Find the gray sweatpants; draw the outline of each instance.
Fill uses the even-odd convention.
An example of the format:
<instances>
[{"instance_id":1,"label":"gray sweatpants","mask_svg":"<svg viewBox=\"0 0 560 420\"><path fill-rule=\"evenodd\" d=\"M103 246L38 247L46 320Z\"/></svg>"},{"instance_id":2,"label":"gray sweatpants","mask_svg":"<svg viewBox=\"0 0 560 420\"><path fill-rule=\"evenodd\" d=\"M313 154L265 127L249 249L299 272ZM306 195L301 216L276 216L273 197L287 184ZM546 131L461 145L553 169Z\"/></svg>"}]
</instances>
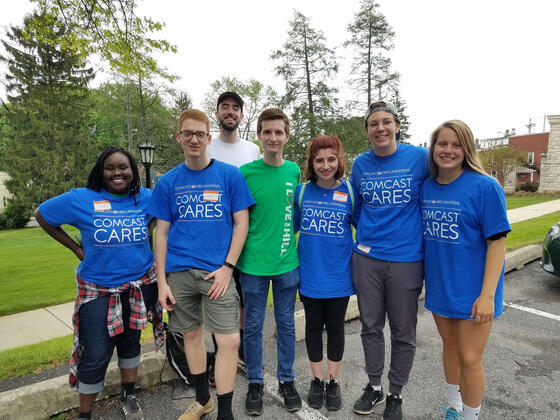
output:
<instances>
[{"instance_id":1,"label":"gray sweatpants","mask_svg":"<svg viewBox=\"0 0 560 420\"><path fill-rule=\"evenodd\" d=\"M371 385L380 385L384 367L385 346L384 333L385 319L387 314L391 332L391 362L388 376L390 393L400 394L409 377L415 355L418 300L423 284L423 261L415 262L394 262L379 260L354 252L352 256L352 273L362 325L361 336L365 360L365 370Z\"/></svg>"}]
</instances>

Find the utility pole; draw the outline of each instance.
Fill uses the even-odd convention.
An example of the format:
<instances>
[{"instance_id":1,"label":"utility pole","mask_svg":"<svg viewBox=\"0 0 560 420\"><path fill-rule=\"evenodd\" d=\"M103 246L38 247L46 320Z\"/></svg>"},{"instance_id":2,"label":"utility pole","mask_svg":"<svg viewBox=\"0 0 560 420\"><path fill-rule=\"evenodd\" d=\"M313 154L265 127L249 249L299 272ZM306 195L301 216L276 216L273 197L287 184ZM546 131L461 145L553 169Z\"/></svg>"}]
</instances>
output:
<instances>
[{"instance_id":1,"label":"utility pole","mask_svg":"<svg viewBox=\"0 0 560 420\"><path fill-rule=\"evenodd\" d=\"M529 122L526 126L528 129L528 134L531 134L531 130L535 125L535 123L532 123L531 119L530 117Z\"/></svg>"}]
</instances>

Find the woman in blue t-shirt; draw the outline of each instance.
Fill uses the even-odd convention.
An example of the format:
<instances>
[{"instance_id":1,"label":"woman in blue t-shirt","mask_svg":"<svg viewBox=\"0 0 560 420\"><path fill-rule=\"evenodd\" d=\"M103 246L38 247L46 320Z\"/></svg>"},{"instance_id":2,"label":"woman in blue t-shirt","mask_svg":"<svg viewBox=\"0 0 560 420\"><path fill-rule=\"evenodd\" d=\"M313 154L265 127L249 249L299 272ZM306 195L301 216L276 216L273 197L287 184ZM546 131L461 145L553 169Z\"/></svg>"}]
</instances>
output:
<instances>
[{"instance_id":1,"label":"woman in blue t-shirt","mask_svg":"<svg viewBox=\"0 0 560 420\"><path fill-rule=\"evenodd\" d=\"M338 383L338 374L344 350L344 319L350 295L355 294L351 278L350 265L352 250L352 218L354 195L349 182L339 178L344 174L344 152L338 137L322 135L313 139L309 147L305 175L309 183L301 185L296 189L294 207L294 224L295 232L299 230L298 251L300 263L300 281L299 294L304 306L306 318L306 346L313 376L308 396L309 405L319 409L325 401L328 410L339 410L342 404L340 387ZM323 379L323 350L322 335L323 327L327 329L327 384Z\"/></svg>"},{"instance_id":2,"label":"woman in blue t-shirt","mask_svg":"<svg viewBox=\"0 0 560 420\"><path fill-rule=\"evenodd\" d=\"M103 387L106 370L116 346L121 376L121 393L122 411L126 418L143 419L143 413L137 402L134 388L140 359L140 332L145 327L149 312L154 324L161 328L161 307L157 303L157 286L153 263L153 256L149 242L149 220L146 215L146 207L151 194L149 189L141 188L137 165L130 153L122 148L109 147L102 152L89 175L87 188L78 188L53 198L41 204L35 214L38 223L49 235L72 251L81 262L76 271L77 297L73 319L74 337L72 356L70 363L70 386L80 392L80 418L91 418L91 410L97 394ZM72 225L80 231L81 239L76 241L62 228L62 224ZM158 334L158 345L162 337Z\"/></svg>"},{"instance_id":3,"label":"woman in blue t-shirt","mask_svg":"<svg viewBox=\"0 0 560 420\"><path fill-rule=\"evenodd\" d=\"M483 354L491 330L493 319L502 314L505 238L510 229L507 218L504 192L495 179L487 175L477 155L472 132L466 124L458 120L443 122L432 134L430 149L430 168L433 176L425 181L422 188L422 211L425 252L425 272L426 290L425 307L432 312L439 333L443 342L443 368L447 383L448 405L439 409L445 412L445 419L458 419L473 420L478 418L484 389Z\"/></svg>"}]
</instances>

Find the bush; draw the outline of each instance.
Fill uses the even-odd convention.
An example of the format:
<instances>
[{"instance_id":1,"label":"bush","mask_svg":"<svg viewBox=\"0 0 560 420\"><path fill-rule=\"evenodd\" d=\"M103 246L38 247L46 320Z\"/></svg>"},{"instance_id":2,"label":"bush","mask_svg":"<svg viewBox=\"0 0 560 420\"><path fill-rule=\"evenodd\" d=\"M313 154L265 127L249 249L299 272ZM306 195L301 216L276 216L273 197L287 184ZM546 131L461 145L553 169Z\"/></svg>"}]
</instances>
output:
<instances>
[{"instance_id":1,"label":"bush","mask_svg":"<svg viewBox=\"0 0 560 420\"><path fill-rule=\"evenodd\" d=\"M519 189L523 191L530 192L536 192L538 189L538 185L537 183L527 182L521 185L520 185Z\"/></svg>"},{"instance_id":2,"label":"bush","mask_svg":"<svg viewBox=\"0 0 560 420\"><path fill-rule=\"evenodd\" d=\"M18 204L14 204L10 202L6 207L3 212L0 213L0 229L12 229L23 228L28 223L32 211L23 206Z\"/></svg>"}]
</instances>

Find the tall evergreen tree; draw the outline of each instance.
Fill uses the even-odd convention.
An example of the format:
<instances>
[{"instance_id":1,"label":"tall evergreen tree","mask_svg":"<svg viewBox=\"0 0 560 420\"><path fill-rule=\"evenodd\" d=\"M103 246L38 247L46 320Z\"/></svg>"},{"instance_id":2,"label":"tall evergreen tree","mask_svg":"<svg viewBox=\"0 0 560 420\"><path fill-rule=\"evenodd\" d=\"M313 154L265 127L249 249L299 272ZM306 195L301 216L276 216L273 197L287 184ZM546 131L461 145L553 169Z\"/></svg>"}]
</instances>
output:
<instances>
[{"instance_id":1,"label":"tall evergreen tree","mask_svg":"<svg viewBox=\"0 0 560 420\"><path fill-rule=\"evenodd\" d=\"M8 41L2 41L7 54L1 59L9 66L6 77L9 103L6 119L13 136L4 147L3 166L12 179L7 182L7 187L14 196L13 201L30 208L51 197L68 190L72 187L84 185L95 154L92 150L94 146L88 130L89 120L88 82L93 78L93 70L85 68L83 58L61 47L56 42L43 42L24 36L26 27L33 21L41 20L50 31L49 38L54 41L65 36L68 29L50 14L35 14L25 17L23 28L12 27L8 33Z\"/></svg>"},{"instance_id":2,"label":"tall evergreen tree","mask_svg":"<svg viewBox=\"0 0 560 420\"><path fill-rule=\"evenodd\" d=\"M311 27L309 18L298 11L294 11L294 16L290 24L288 38L281 49L273 52L271 58L279 62L275 72L284 79L286 92L282 100L284 107L292 110L292 136L286 147L286 156L303 166L306 146L310 139L322 131L322 125L325 119L334 117L338 112L337 89L330 85L330 79L335 76L339 68L334 50L327 47L324 33Z\"/></svg>"},{"instance_id":3,"label":"tall evergreen tree","mask_svg":"<svg viewBox=\"0 0 560 420\"><path fill-rule=\"evenodd\" d=\"M406 110L406 101L402 100L400 95L400 91L397 86L390 100L396 107L399 115L399 119L401 124L400 129L400 137L399 141L403 143L407 143L411 136L408 132L410 126L409 117Z\"/></svg>"},{"instance_id":4,"label":"tall evergreen tree","mask_svg":"<svg viewBox=\"0 0 560 420\"><path fill-rule=\"evenodd\" d=\"M342 45L354 47L354 51L350 83L356 93L357 100L352 102L352 106L364 109L375 100L387 98L398 83L399 75L391 70L391 59L387 54L393 47L394 32L384 15L378 10L379 4L374 0L362 0L359 9L354 16L354 21L348 25L347 29L351 37Z\"/></svg>"}]
</instances>

